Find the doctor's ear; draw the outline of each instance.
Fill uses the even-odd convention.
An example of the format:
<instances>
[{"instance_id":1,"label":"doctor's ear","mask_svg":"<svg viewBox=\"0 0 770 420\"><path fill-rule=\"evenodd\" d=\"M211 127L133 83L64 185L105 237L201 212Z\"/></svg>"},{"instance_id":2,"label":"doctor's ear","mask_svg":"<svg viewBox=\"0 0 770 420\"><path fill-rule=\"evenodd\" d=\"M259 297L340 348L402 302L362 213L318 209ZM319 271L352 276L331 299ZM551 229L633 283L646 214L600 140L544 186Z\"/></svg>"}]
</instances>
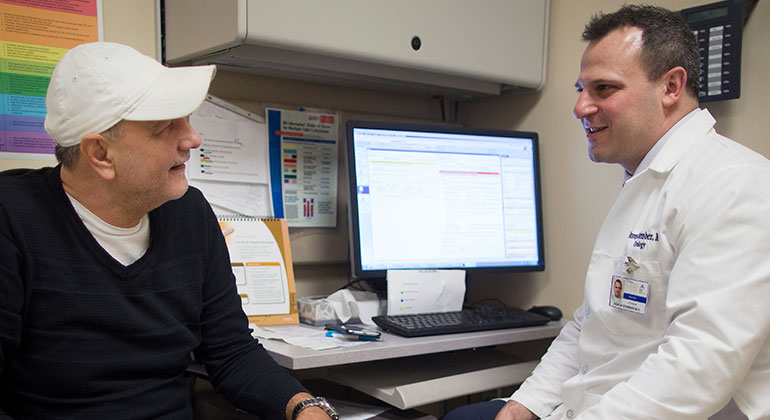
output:
<instances>
[{"instance_id":1,"label":"doctor's ear","mask_svg":"<svg viewBox=\"0 0 770 420\"><path fill-rule=\"evenodd\" d=\"M112 180L115 176L114 165L109 152L109 145L106 139L100 134L93 133L83 137L80 144L81 158L86 160L87 164L98 174L106 180Z\"/></svg>"},{"instance_id":2,"label":"doctor's ear","mask_svg":"<svg viewBox=\"0 0 770 420\"><path fill-rule=\"evenodd\" d=\"M661 79L664 88L663 105L669 107L678 102L679 100L685 93L687 82L687 72L683 67L678 66L671 69L662 76Z\"/></svg>"}]
</instances>

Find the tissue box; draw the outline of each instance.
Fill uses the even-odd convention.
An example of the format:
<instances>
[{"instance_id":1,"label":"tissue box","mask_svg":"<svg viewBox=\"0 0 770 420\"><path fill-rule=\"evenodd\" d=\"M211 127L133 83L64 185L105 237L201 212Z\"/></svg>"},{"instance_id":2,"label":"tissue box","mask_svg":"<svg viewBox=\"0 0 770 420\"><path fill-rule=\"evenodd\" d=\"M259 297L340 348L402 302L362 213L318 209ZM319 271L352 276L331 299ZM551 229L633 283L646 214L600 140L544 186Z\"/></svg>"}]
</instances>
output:
<instances>
[{"instance_id":1,"label":"tissue box","mask_svg":"<svg viewBox=\"0 0 770 420\"><path fill-rule=\"evenodd\" d=\"M327 296L310 296L306 297L300 297L297 301L298 305L299 317L300 322L306 324L314 326L322 326L328 323L340 322L333 307L325 300ZM361 322L357 316L347 321L353 323Z\"/></svg>"}]
</instances>

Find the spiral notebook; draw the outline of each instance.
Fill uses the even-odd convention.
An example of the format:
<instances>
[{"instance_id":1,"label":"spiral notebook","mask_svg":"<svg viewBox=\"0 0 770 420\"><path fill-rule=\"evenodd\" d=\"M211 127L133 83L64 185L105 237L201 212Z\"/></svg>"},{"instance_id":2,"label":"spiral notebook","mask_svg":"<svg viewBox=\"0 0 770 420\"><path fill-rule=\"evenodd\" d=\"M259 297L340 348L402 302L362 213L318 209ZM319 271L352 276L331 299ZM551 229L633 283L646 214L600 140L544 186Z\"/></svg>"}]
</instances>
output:
<instances>
[{"instance_id":1,"label":"spiral notebook","mask_svg":"<svg viewBox=\"0 0 770 420\"><path fill-rule=\"evenodd\" d=\"M267 218L236 216L219 216L218 220L227 244L232 266L243 308L251 323L262 325L291 324L299 322L287 220L279 218Z\"/></svg>"}]
</instances>

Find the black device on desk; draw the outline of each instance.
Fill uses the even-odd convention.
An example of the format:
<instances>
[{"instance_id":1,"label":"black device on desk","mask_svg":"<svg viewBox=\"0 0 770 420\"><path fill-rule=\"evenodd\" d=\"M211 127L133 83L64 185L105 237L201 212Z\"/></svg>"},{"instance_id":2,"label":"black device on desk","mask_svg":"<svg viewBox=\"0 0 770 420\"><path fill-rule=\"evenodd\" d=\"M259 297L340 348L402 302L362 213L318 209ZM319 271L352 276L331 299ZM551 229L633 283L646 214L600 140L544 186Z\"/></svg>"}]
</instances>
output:
<instances>
[{"instance_id":1,"label":"black device on desk","mask_svg":"<svg viewBox=\"0 0 770 420\"><path fill-rule=\"evenodd\" d=\"M464 309L460 311L402 315L376 316L371 319L382 328L395 334L407 337L412 337L489 330L543 325L553 320L547 316L513 307L485 307Z\"/></svg>"}]
</instances>

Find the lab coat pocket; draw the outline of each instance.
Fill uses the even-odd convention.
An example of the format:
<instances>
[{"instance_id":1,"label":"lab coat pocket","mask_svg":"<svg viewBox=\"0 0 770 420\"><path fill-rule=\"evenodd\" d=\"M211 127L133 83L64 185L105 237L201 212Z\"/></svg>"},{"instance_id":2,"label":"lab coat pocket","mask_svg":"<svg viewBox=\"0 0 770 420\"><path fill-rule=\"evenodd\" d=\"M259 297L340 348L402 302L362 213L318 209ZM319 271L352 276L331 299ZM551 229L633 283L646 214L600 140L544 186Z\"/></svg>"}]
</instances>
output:
<instances>
[{"instance_id":1,"label":"lab coat pocket","mask_svg":"<svg viewBox=\"0 0 770 420\"><path fill-rule=\"evenodd\" d=\"M631 269L627 269L626 257L622 258L605 253L594 253L589 270L590 286L586 292L590 293L594 315L600 319L605 329L611 334L626 337L655 338L662 336L666 327L665 301L666 285L661 277L658 260L636 258ZM622 289L619 293L617 287L618 282Z\"/></svg>"},{"instance_id":2,"label":"lab coat pocket","mask_svg":"<svg viewBox=\"0 0 770 420\"><path fill-rule=\"evenodd\" d=\"M654 260L637 260L632 271L627 270L613 277L612 282L608 287L609 299L609 311L603 319L606 327L612 334L649 338L657 338L664 334L666 327L666 312L665 307L666 285L661 277L659 263ZM623 298L619 304L613 304L614 293L609 288L620 280L624 285Z\"/></svg>"}]
</instances>

